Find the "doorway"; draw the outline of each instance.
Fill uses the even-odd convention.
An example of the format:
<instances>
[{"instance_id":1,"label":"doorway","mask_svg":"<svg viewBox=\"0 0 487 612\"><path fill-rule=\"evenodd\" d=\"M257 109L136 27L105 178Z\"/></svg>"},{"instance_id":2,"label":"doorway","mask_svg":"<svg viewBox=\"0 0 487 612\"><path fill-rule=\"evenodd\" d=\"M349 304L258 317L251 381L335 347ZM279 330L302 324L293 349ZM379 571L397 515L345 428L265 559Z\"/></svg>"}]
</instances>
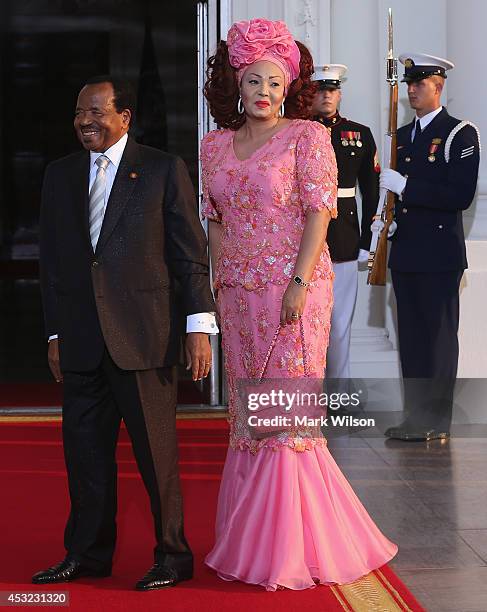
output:
<instances>
[{"instance_id":1,"label":"doorway","mask_svg":"<svg viewBox=\"0 0 487 612\"><path fill-rule=\"evenodd\" d=\"M2 3L0 106L0 338L0 409L2 384L50 384L38 279L38 220L42 179L45 168L49 162L79 149L72 125L76 97L85 80L92 75L109 73L131 79L137 91L137 118L132 134L139 142L160 148L183 158L187 165L197 194L199 190L198 142L209 127L209 117L201 94L207 55L216 42L218 9L216 0L165 2L157 0L43 0L20 2L11 0ZM219 380L214 378L198 388L189 380L185 369L181 368L179 404L219 403Z\"/></svg>"}]
</instances>

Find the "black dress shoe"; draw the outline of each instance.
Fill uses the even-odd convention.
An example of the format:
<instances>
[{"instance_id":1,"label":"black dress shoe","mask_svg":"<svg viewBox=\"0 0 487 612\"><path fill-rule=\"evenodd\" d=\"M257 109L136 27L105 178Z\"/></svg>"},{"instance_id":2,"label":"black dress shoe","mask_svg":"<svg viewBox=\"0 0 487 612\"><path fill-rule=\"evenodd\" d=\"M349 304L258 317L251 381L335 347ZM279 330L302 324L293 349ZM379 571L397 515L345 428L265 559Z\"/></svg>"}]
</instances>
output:
<instances>
[{"instance_id":1,"label":"black dress shoe","mask_svg":"<svg viewBox=\"0 0 487 612\"><path fill-rule=\"evenodd\" d=\"M175 586L175 585L184 580L190 580L193 576L192 568L183 570L165 566L155 563L150 569L144 577L136 583L136 590L145 591Z\"/></svg>"},{"instance_id":2,"label":"black dress shoe","mask_svg":"<svg viewBox=\"0 0 487 612\"><path fill-rule=\"evenodd\" d=\"M405 441L428 441L437 439L444 440L448 440L450 437L450 432L418 427L414 428L397 426L387 429L384 435L389 438Z\"/></svg>"},{"instance_id":3,"label":"black dress shoe","mask_svg":"<svg viewBox=\"0 0 487 612\"><path fill-rule=\"evenodd\" d=\"M68 582L85 576L94 577L106 577L111 575L111 568L100 570L94 570L85 566L77 560L67 558L56 565L44 570L36 573L32 578L32 583L37 584L47 584L61 582Z\"/></svg>"}]
</instances>

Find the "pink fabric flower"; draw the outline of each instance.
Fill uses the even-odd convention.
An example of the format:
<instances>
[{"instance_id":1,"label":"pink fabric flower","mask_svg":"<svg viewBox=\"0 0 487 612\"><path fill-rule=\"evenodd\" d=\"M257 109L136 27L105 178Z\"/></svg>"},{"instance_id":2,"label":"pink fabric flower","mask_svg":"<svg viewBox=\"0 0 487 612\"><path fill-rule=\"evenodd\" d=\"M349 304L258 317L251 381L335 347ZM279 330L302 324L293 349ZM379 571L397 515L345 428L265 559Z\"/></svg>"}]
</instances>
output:
<instances>
[{"instance_id":1,"label":"pink fabric flower","mask_svg":"<svg viewBox=\"0 0 487 612\"><path fill-rule=\"evenodd\" d=\"M240 30L242 34L247 41L268 40L274 38L276 35L276 29L272 21L257 18L259 19L254 19L250 22L243 21L238 23L244 26Z\"/></svg>"},{"instance_id":2,"label":"pink fabric flower","mask_svg":"<svg viewBox=\"0 0 487 612\"><path fill-rule=\"evenodd\" d=\"M281 21L271 21L264 19L253 19L249 21L242 21L234 23L228 32L227 41L230 64L239 71L239 78L241 78L244 69L250 65L262 59L273 61L283 68L287 86L299 76L299 70L300 52L285 23Z\"/></svg>"}]
</instances>

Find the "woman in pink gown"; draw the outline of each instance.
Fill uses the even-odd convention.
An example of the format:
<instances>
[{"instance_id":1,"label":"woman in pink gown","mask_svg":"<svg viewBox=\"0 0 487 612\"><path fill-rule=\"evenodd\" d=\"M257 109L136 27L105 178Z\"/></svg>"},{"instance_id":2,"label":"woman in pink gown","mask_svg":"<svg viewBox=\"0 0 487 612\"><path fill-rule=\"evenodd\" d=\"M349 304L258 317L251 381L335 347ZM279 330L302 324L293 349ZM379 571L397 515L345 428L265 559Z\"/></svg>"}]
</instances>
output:
<instances>
[{"instance_id":1,"label":"woman in pink gown","mask_svg":"<svg viewBox=\"0 0 487 612\"><path fill-rule=\"evenodd\" d=\"M230 441L220 489L216 521L216 542L205 561L222 579L258 584L272 591L282 587L304 590L317 584L350 583L388 562L398 550L377 528L331 456L319 427L298 427L254 436L238 388L239 380L259 378L266 363L265 378L320 380L325 366L331 315L333 271L325 239L329 219L336 216L337 170L329 134L324 126L306 119L313 88L309 79L313 70L310 56L302 56L284 23L257 19L235 23L211 60L205 91L212 114L222 128L206 135L201 144L204 214L209 220L210 247L220 319L229 395Z\"/></svg>"}]
</instances>

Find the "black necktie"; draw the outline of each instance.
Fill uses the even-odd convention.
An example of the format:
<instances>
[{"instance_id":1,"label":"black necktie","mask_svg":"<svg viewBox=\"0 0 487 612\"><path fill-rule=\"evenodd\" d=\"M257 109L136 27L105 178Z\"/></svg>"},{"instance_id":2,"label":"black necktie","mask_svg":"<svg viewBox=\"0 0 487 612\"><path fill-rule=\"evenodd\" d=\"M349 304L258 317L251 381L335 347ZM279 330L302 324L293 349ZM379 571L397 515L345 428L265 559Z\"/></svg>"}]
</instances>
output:
<instances>
[{"instance_id":1,"label":"black necktie","mask_svg":"<svg viewBox=\"0 0 487 612\"><path fill-rule=\"evenodd\" d=\"M416 121L415 130L415 134L413 139L413 143L417 143L416 142L421 134L421 128L420 121L418 118Z\"/></svg>"}]
</instances>

